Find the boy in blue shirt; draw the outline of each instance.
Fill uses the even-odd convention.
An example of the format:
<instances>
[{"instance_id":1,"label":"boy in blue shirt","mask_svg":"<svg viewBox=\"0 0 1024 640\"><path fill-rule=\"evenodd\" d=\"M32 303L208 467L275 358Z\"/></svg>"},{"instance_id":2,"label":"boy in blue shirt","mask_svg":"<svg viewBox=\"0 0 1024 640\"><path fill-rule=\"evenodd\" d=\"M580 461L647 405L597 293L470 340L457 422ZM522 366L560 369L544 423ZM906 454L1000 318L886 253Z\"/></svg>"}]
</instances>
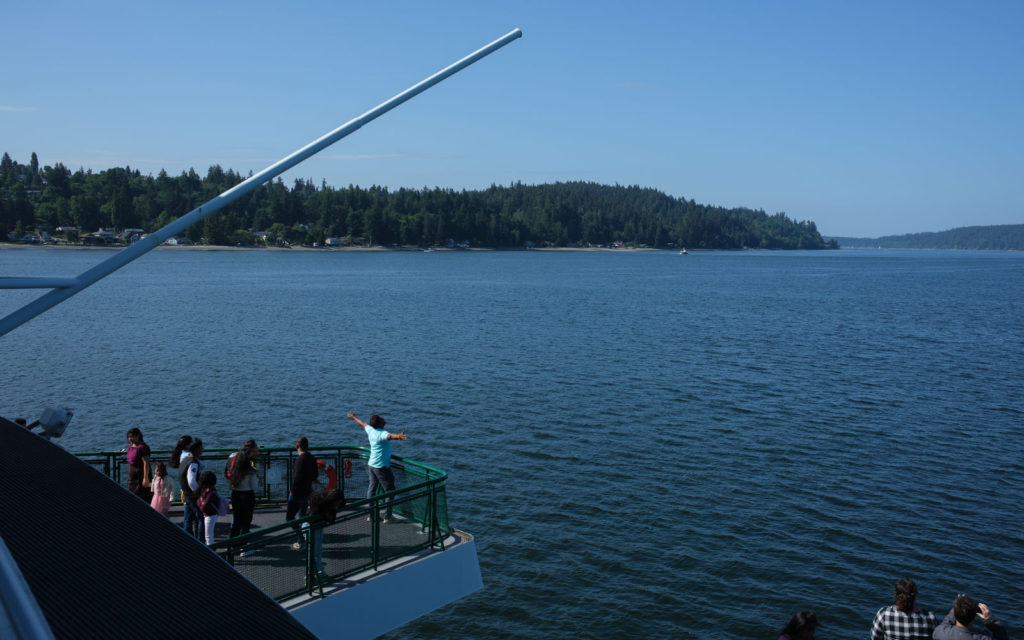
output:
<instances>
[{"instance_id":1,"label":"boy in blue shirt","mask_svg":"<svg viewBox=\"0 0 1024 640\"><path fill-rule=\"evenodd\" d=\"M363 422L350 411L347 415L362 427L367 435L370 446L370 454L368 462L369 482L367 493L367 498L372 498L377 490L378 486L383 486L385 492L395 491L395 484L394 475L390 467L391 449L390 440L407 440L404 430L398 433L391 433L383 429L387 422L377 414L371 416L369 423ZM383 521L386 524L391 516L391 503L389 499L385 517Z\"/></svg>"}]
</instances>

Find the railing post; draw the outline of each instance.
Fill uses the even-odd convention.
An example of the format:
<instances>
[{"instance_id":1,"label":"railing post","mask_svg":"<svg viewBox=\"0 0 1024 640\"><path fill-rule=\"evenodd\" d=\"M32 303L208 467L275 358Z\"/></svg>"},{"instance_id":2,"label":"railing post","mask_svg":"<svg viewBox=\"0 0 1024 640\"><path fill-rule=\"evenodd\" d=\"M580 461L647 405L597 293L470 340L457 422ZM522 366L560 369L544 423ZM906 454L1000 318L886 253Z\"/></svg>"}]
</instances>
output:
<instances>
[{"instance_id":1,"label":"railing post","mask_svg":"<svg viewBox=\"0 0 1024 640\"><path fill-rule=\"evenodd\" d=\"M436 499L437 492L444 490L445 485L440 481L438 481L435 486L435 505L433 517L433 523L434 527L437 532L437 537L439 545L442 551L445 551L444 532L441 531L437 509L437 497Z\"/></svg>"},{"instance_id":2,"label":"railing post","mask_svg":"<svg viewBox=\"0 0 1024 640\"><path fill-rule=\"evenodd\" d=\"M425 520L424 525L428 527L430 532L429 537L430 548L433 549L435 545L435 537L437 536L436 517L436 485L430 484L428 494L428 503L427 514L425 514Z\"/></svg>"},{"instance_id":3,"label":"railing post","mask_svg":"<svg viewBox=\"0 0 1024 640\"><path fill-rule=\"evenodd\" d=\"M344 466L348 459L340 454L339 455L339 468L336 469L338 480L338 488L342 496L346 496L345 489L345 477Z\"/></svg>"},{"instance_id":4,"label":"railing post","mask_svg":"<svg viewBox=\"0 0 1024 640\"><path fill-rule=\"evenodd\" d=\"M307 595L313 596L314 590L318 590L321 598L323 597L323 589L319 579L319 574L316 568L316 564L314 555L313 534L314 523L308 521L303 523L300 532L300 540L304 543L306 563L306 575Z\"/></svg>"},{"instance_id":5,"label":"railing post","mask_svg":"<svg viewBox=\"0 0 1024 640\"><path fill-rule=\"evenodd\" d=\"M370 504L371 510L370 514L371 522L371 557L374 571L378 571L379 551L379 515L377 507L378 498L374 497Z\"/></svg>"},{"instance_id":6,"label":"railing post","mask_svg":"<svg viewBox=\"0 0 1024 640\"><path fill-rule=\"evenodd\" d=\"M285 492L286 500L290 493L293 480L292 475L294 464L295 453L294 450L288 454L288 460L285 468L286 472L285 479Z\"/></svg>"}]
</instances>

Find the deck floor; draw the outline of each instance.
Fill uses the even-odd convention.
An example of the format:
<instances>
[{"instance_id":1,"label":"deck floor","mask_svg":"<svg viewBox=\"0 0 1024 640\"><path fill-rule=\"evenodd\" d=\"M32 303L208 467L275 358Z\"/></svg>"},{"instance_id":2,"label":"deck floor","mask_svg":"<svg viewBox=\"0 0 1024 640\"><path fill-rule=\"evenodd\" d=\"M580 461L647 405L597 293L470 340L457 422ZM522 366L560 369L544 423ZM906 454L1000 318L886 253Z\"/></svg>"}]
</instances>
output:
<instances>
[{"instance_id":1,"label":"deck floor","mask_svg":"<svg viewBox=\"0 0 1024 640\"><path fill-rule=\"evenodd\" d=\"M251 526L251 533L259 529L279 525L286 522L286 506L272 506L259 508L255 511ZM215 542L220 542L229 538L234 515L230 514L219 517L215 525ZM421 529L420 523L398 516L393 518L383 527L393 530ZM181 505L171 507L168 517L174 524L183 525L183 514ZM364 520L367 535L369 535L371 524L368 520ZM339 518L344 517L344 512L339 512Z\"/></svg>"},{"instance_id":2,"label":"deck floor","mask_svg":"<svg viewBox=\"0 0 1024 640\"><path fill-rule=\"evenodd\" d=\"M240 554L232 556L231 562L235 569L275 598L305 588L307 551L304 545L297 550L292 544L305 540L298 532L293 536L277 530L270 539L257 539ZM337 521L323 530L321 559L326 571L320 576L322 586L349 584L356 575L373 566L372 551L373 523L367 519L366 510L357 512L339 512ZM430 534L419 522L396 515L380 526L378 547L381 558L416 557ZM254 515L251 532L285 523L286 510L284 506L271 506L258 509ZM230 537L232 514L218 518L215 528L215 542L221 542ZM171 510L169 517L173 523L180 525L183 518L180 506ZM348 577L339 582L342 575Z\"/></svg>"}]
</instances>

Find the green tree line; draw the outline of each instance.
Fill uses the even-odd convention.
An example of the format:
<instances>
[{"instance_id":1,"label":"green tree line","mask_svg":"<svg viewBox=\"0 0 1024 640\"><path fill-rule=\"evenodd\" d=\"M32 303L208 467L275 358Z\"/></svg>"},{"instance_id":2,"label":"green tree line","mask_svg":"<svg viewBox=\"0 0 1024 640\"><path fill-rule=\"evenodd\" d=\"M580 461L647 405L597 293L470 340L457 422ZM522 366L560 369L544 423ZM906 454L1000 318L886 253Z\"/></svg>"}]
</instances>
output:
<instances>
[{"instance_id":1,"label":"green tree line","mask_svg":"<svg viewBox=\"0 0 1024 640\"><path fill-rule=\"evenodd\" d=\"M1024 250L1024 223L1014 225L998 225L962 227L938 232L929 232L868 238L837 237L833 239L842 247L938 249L1005 250Z\"/></svg>"},{"instance_id":2,"label":"green tree line","mask_svg":"<svg viewBox=\"0 0 1024 640\"><path fill-rule=\"evenodd\" d=\"M314 244L331 237L362 240L374 245L440 246L453 241L479 247L516 248L527 246L605 246L615 243L650 247L802 249L835 248L835 243L825 243L812 221L792 221L783 212L770 215L761 210L716 207L669 196L652 188L573 182L536 185L513 184L472 191L435 188L389 190L380 186L338 188L299 179L289 188L279 179L265 185L187 230L192 242L219 245L253 245L264 234L271 243ZM28 165L18 164L5 153L0 161L0 239L18 239L35 230L74 227L85 233L103 228L155 230L245 179L237 173L214 165L201 177L193 168L173 177L162 171L155 177L125 167L93 172L80 169L73 172L61 163L41 167L34 152Z\"/></svg>"}]
</instances>

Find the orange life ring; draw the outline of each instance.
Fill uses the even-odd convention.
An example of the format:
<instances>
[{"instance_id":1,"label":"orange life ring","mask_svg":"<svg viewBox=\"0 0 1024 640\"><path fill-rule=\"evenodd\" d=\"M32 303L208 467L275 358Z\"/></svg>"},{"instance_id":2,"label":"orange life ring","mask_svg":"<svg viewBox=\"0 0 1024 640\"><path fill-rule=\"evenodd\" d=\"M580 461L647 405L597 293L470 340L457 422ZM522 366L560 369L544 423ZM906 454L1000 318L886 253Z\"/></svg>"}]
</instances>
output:
<instances>
[{"instance_id":1,"label":"orange life ring","mask_svg":"<svg viewBox=\"0 0 1024 640\"><path fill-rule=\"evenodd\" d=\"M337 478L337 474L335 468L324 461L318 459L317 464L318 468L326 474L328 479L327 488L329 490L336 489L338 485Z\"/></svg>"}]
</instances>

